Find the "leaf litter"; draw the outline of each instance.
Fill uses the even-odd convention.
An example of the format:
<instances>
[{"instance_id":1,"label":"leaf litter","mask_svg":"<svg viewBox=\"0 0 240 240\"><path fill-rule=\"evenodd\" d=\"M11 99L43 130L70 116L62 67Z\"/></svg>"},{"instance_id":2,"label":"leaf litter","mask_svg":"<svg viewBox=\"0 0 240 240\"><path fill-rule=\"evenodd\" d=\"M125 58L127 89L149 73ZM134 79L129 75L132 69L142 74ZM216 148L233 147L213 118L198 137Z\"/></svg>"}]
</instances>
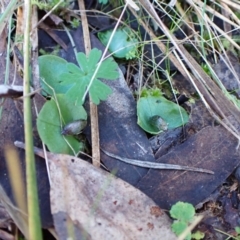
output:
<instances>
[{"instance_id":1,"label":"leaf litter","mask_svg":"<svg viewBox=\"0 0 240 240\"><path fill-rule=\"evenodd\" d=\"M55 231L65 230L65 234L59 235L59 239L67 239L63 236L68 236L67 223L68 222L59 217L63 214L69 218L79 230L84 230L82 234L94 239L177 239L170 228L170 222L163 210L158 207L152 200L140 191L124 181L76 157L63 154L57 154L46 152L50 168L51 184L50 196L51 198L51 210L55 225L60 227ZM34 148L34 153L44 158L44 152L38 148ZM15 142L15 146L24 148L24 144L20 142Z\"/></svg>"},{"instance_id":2,"label":"leaf litter","mask_svg":"<svg viewBox=\"0 0 240 240\"><path fill-rule=\"evenodd\" d=\"M211 164L207 162L205 164L202 160L201 164L202 164L208 168L214 170L214 171L218 170L216 175L221 176L221 177L219 181L214 182L215 186L225 179L228 174L230 174L237 164L237 160L239 156L237 155L235 150L234 149L235 144L236 146L236 142L225 132L220 129L222 128L216 127L207 127L207 129L206 129L201 132L199 132L199 136L196 136L196 138L189 139L188 143L186 144L185 145L189 144L188 147L190 147L195 145L194 151L195 149L195 154L192 153L188 154L187 151L183 155L183 151L180 151L180 147L171 151L167 155L162 157L161 161L165 159L164 158L168 161L167 162L171 161L171 152L175 152L176 157L177 155L176 160L179 160L179 155L182 160L184 165L186 164L185 159L186 161L185 156L189 157L189 164L195 158L200 157L202 155L198 152L203 150L203 146L205 147L204 150L205 152L206 150L206 154L212 153L211 158L215 153L217 156L214 160L218 159L220 162L219 166L221 167L218 169L216 165L217 162L214 163L214 166L210 166ZM131 127L132 128L130 119L124 119L124 121L128 120L127 124L123 124L120 119L117 119L120 127L119 128L115 126L114 128L113 123L109 126L113 128L112 134L117 128L117 134L114 135L115 139L118 134L121 133L122 128L125 127L128 131ZM215 138L216 141L213 143L212 149L208 149L206 144L208 140L200 140L203 139L198 137L200 136L204 136L210 133L212 133L214 137L217 131L219 131L219 135L217 135L216 139ZM177 177L174 175L173 177L168 179L164 178L160 182L165 184L166 182L171 182L172 185L173 184L175 183L170 181L174 180L176 178L179 182L184 183L184 182L191 183L192 183L195 178L193 178L197 175L192 175L192 177L188 178L186 178L186 181L179 181L179 180L181 176ZM103 146L108 146L111 151L113 150L115 152L119 155L119 152L123 152L121 146L120 149L116 149L116 148L115 144L110 144L108 145L109 141L103 141ZM142 177L146 178L148 178L143 175L149 176L150 175L146 175L146 172L142 172L142 174L139 174L139 170L137 168L136 173L138 173L141 177L137 179L134 184L134 185L139 187L142 181L141 179ZM103 118L104 120L102 121L100 120L103 131L102 130L102 137L104 137L103 135L107 135L109 128L106 127L107 124L103 121L107 118ZM132 149L135 147L131 141L130 140L130 145L131 145L128 150L124 145L124 151L126 150L127 151L127 155L129 154L133 155L136 153L131 153ZM165 203L162 203L158 202L158 196L153 194L152 193L152 198L156 201L157 198L157 202L160 206L164 206ZM225 164L228 162L224 162L224 156L230 162L231 162L227 169L224 169ZM196 199L191 198L188 194L187 197L187 201L199 201L200 197ZM226 147L232 150L231 154L227 155L225 151ZM211 192L213 188L211 185L211 189L206 190L206 192L202 195L205 196ZM150 161L151 160L153 160L151 152L152 151L147 148L145 148L145 149L151 157ZM124 143L128 143L128 139L123 137L119 139L121 143L121 141L124 140ZM157 177L156 171L149 171L149 173L151 172L154 178L158 178ZM105 112L101 110L99 115L109 113L109 109L108 108ZM163 190L159 191L158 186L157 184L153 186L161 193L165 191L167 190ZM191 176L191 173L180 173L182 174L177 173L173 173L173 174L185 175L185 174ZM174 195L174 191L178 191L183 189L179 188L176 187L173 191L173 195ZM224 149L223 150L223 151L218 152L217 150L219 146ZM152 189L146 191L144 190L146 186L145 185L142 189L142 190L147 193L151 191ZM200 187L204 185L205 186L201 181L198 183ZM151 185L151 181L146 181L147 185ZM126 177L126 181L132 182L131 181L131 179ZM125 178L124 174L119 174L123 179ZM164 200L164 201L168 201L168 196L166 196ZM121 165L122 167L126 169L126 165ZM206 184L207 185L210 180L206 181L204 180ZM110 170L113 169L115 165L113 164ZM201 197L202 197L201 192L201 190L205 190L200 188L200 193ZM81 225L80 226L80 230L84 230ZM102 98L99 98L94 100L98 101ZM143 145L138 143L137 145L141 145L140 150ZM226 138L231 140L230 142L225 140L227 139ZM191 191L194 192L194 185ZM114 138L110 139L113 143L114 139ZM166 174L172 175L167 172L164 174L168 175ZM165 204L166 208L170 206ZM184 189L182 193L183 195L185 190ZM134 141L134 138L130 139ZM219 141L216 140L219 137ZM145 157L147 155L143 155L145 159ZM203 157L203 160L207 158ZM210 176L206 176L207 179ZM236 89L235 86L233 90ZM63 174L64 177L67 176ZM177 198L179 201L178 196L175 199ZM71 70L71 66L69 69ZM136 130L134 126L134 130ZM183 149L184 145L182 145ZM138 185L136 184L138 181ZM143 183L145 180L144 178ZM165 189L169 189L169 186L168 188ZM112 121L107 122L108 123ZM112 161L112 159L109 160ZM205 178L204 175L203 178ZM140 179L141 181L138 180Z\"/></svg>"}]
</instances>

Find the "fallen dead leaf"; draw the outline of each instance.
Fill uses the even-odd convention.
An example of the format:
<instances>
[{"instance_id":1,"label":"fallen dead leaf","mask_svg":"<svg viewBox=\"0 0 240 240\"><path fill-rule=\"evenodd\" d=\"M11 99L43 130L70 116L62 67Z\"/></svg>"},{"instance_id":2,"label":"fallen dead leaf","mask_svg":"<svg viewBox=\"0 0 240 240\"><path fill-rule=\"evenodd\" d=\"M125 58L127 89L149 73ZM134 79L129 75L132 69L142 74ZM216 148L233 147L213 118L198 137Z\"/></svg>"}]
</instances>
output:
<instances>
[{"instance_id":1,"label":"fallen dead leaf","mask_svg":"<svg viewBox=\"0 0 240 240\"><path fill-rule=\"evenodd\" d=\"M65 239L76 232L75 239L79 239L79 234L87 239L168 239L177 239L170 227L170 221L164 212L147 196L129 184L107 172L95 167L87 162L72 156L61 154L55 154L47 152L47 156L49 160L49 164L51 177L51 209L59 239ZM41 149L35 148L35 154L43 157L44 153ZM20 148L21 144L15 143Z\"/></svg>"}]
</instances>

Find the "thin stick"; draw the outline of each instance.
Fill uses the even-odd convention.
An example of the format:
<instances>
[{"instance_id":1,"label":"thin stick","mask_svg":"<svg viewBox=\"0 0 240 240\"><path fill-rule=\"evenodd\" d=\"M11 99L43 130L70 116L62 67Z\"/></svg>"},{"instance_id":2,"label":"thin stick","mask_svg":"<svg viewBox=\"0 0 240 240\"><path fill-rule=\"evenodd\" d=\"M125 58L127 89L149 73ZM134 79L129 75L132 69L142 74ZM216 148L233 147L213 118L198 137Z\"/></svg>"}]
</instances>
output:
<instances>
[{"instance_id":1,"label":"thin stick","mask_svg":"<svg viewBox=\"0 0 240 240\"><path fill-rule=\"evenodd\" d=\"M181 235L179 235L177 240L184 240L189 233L196 227L196 225L200 223L204 216L202 215L195 217L194 221L192 222L190 226L185 229L184 232L181 233Z\"/></svg>"},{"instance_id":2,"label":"thin stick","mask_svg":"<svg viewBox=\"0 0 240 240\"><path fill-rule=\"evenodd\" d=\"M33 26L32 30L35 30L33 29L37 28L38 25L43 22L46 18L52 14L55 9L57 9L57 8L60 4L64 2L64 0L60 0L51 10L47 12L48 13L44 15L38 23Z\"/></svg>"},{"instance_id":3,"label":"thin stick","mask_svg":"<svg viewBox=\"0 0 240 240\"><path fill-rule=\"evenodd\" d=\"M170 170L192 171L197 172L212 174L214 174L214 172L210 170L199 168L184 166L172 164L168 164L155 162L145 161L134 159L127 158L118 156L107 151L101 148L102 151L108 156L116 159L129 164L145 168L155 169Z\"/></svg>"},{"instance_id":4,"label":"thin stick","mask_svg":"<svg viewBox=\"0 0 240 240\"><path fill-rule=\"evenodd\" d=\"M96 77L98 71L100 67L102 62L104 59L106 55L111 42L114 35L120 23L124 13L126 10L128 5L127 3L124 7L124 8L114 28L112 32L108 42L103 53L101 58L98 64L97 65L96 69L93 75L91 80L90 81L88 86L83 97L83 101L84 101L87 94L88 93L91 86L95 77Z\"/></svg>"},{"instance_id":5,"label":"thin stick","mask_svg":"<svg viewBox=\"0 0 240 240\"><path fill-rule=\"evenodd\" d=\"M90 110L91 128L91 132L92 152L92 162L94 166L99 167L100 167L101 163L100 162L100 150L99 135L98 116L98 112L97 107L92 101L90 97ZM91 48L90 38L88 26L88 23L86 15L84 2L83 0L79 0L79 7L81 11L81 16L83 31L84 41L85 51L86 55L89 55Z\"/></svg>"}]
</instances>

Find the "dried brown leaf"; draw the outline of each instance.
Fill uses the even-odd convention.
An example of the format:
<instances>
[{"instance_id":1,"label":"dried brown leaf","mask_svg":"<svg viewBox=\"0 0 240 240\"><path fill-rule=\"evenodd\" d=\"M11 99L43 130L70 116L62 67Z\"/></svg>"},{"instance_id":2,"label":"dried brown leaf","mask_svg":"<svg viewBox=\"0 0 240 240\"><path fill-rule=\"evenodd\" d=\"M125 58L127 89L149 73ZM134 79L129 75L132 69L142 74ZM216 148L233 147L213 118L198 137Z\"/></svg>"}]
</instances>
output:
<instances>
[{"instance_id":1,"label":"dried brown leaf","mask_svg":"<svg viewBox=\"0 0 240 240\"><path fill-rule=\"evenodd\" d=\"M59 235L59 239L64 239L71 234L75 234L76 239L84 237L88 239L177 239L170 228L170 222L165 213L149 198L137 189L120 179L78 158L69 155L59 154L47 153L50 168L51 178L51 208L56 229ZM39 149L35 148L35 153L43 157L43 151Z\"/></svg>"}]
</instances>

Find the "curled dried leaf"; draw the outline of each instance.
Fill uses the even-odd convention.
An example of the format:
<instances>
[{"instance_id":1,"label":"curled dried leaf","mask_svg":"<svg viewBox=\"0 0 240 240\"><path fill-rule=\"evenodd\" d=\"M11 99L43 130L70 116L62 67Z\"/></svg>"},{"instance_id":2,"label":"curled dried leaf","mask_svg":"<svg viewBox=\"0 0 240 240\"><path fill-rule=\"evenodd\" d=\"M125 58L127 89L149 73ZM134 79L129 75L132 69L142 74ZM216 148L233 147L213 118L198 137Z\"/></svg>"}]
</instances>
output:
<instances>
[{"instance_id":1,"label":"curled dried leaf","mask_svg":"<svg viewBox=\"0 0 240 240\"><path fill-rule=\"evenodd\" d=\"M150 124L155 127L159 130L166 131L168 129L168 125L160 116L156 115L155 115L149 118L149 120Z\"/></svg>"},{"instance_id":2,"label":"curled dried leaf","mask_svg":"<svg viewBox=\"0 0 240 240\"><path fill-rule=\"evenodd\" d=\"M74 121L64 126L62 131L61 134L64 135L77 135L86 127L87 123L87 121L85 120L77 120L75 121Z\"/></svg>"}]
</instances>

